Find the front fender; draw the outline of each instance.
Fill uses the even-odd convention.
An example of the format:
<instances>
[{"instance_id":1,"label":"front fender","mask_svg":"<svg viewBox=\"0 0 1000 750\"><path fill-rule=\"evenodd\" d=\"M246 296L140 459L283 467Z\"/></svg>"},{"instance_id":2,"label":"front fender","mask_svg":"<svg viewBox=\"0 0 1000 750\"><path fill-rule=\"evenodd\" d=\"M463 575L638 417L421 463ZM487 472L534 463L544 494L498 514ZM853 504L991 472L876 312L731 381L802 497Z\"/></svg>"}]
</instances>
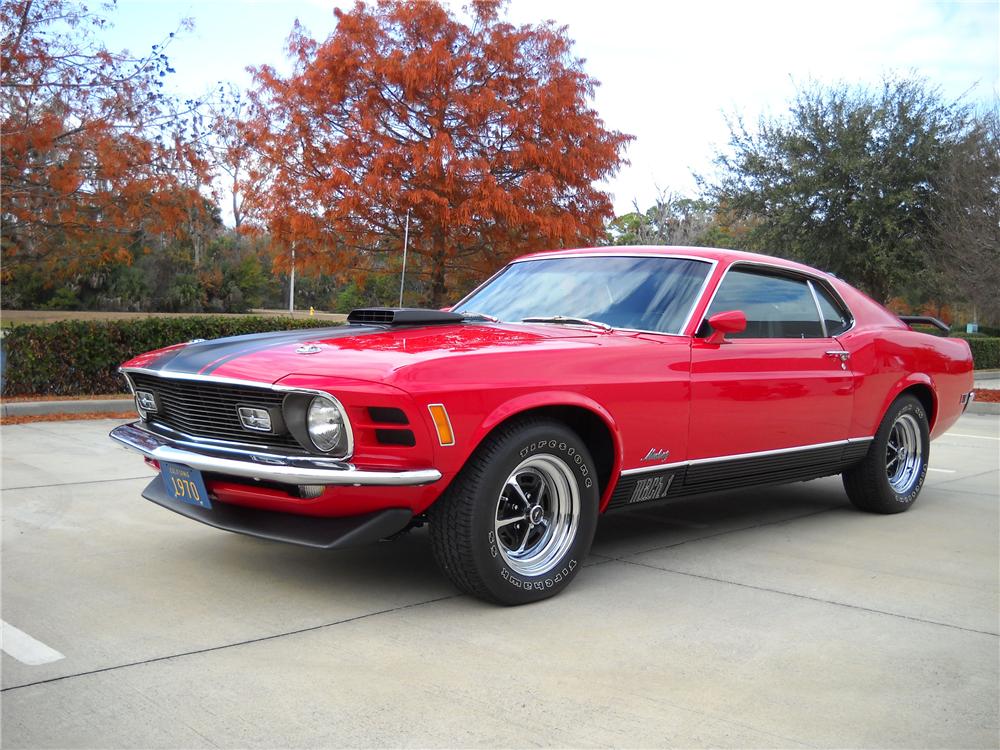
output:
<instances>
[{"instance_id":1,"label":"front fender","mask_svg":"<svg viewBox=\"0 0 1000 750\"><path fill-rule=\"evenodd\" d=\"M484 419L470 440L470 456L487 436L499 425L513 417L539 409L555 407L574 407L583 409L597 416L609 431L613 448L613 461L609 480L602 494L600 505L601 511L605 508L609 500L623 463L623 442L620 429L615 419L606 408L596 401L577 392L552 390L554 391L539 391L520 395L500 404Z\"/></svg>"}]
</instances>

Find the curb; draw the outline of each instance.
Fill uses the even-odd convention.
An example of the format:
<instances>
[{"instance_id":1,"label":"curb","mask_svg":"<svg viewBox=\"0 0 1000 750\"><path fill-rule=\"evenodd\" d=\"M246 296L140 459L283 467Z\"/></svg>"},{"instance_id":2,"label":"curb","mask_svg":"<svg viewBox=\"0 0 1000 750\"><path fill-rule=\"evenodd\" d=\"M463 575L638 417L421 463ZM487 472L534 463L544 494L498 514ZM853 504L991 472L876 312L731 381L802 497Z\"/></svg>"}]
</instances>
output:
<instances>
[{"instance_id":1,"label":"curb","mask_svg":"<svg viewBox=\"0 0 1000 750\"><path fill-rule=\"evenodd\" d=\"M2 404L2 415L6 417L85 413L99 413L103 412L112 413L134 410L134 401L130 397L120 399L67 400L11 402Z\"/></svg>"},{"instance_id":2,"label":"curb","mask_svg":"<svg viewBox=\"0 0 1000 750\"><path fill-rule=\"evenodd\" d=\"M977 414L1000 415L1000 402L983 402L974 400L968 407L965 412L967 414Z\"/></svg>"}]
</instances>

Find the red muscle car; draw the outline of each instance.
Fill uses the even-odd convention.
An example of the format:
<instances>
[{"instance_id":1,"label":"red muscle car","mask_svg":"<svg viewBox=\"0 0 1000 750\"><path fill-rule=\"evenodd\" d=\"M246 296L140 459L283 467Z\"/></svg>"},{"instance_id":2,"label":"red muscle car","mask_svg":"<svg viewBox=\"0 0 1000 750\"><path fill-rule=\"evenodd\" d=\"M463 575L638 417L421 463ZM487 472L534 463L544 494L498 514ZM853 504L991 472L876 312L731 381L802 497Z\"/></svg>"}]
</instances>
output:
<instances>
[{"instance_id":1,"label":"red muscle car","mask_svg":"<svg viewBox=\"0 0 1000 750\"><path fill-rule=\"evenodd\" d=\"M956 422L972 396L972 361L967 342L921 333L841 280L813 268L772 257L725 250L670 247L616 247L540 253L511 262L449 311L379 308L353 311L346 326L189 342L142 355L123 364L141 419L113 430L111 437L142 454L160 473L143 492L144 497L177 513L219 528L269 539L328 549L380 540L429 521L434 557L461 590L498 603L519 604L552 596L573 580L590 548L599 513L698 493L841 474L848 499L861 510L889 514L906 510L919 494L928 468L929 442Z\"/></svg>"}]
</instances>

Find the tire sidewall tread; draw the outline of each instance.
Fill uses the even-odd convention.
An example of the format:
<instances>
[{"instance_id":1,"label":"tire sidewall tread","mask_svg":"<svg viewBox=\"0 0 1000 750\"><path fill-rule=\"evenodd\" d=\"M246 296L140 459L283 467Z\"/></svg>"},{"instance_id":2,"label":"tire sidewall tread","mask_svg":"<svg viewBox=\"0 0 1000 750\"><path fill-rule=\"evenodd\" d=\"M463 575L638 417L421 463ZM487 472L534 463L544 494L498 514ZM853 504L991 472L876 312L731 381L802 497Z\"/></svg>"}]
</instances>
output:
<instances>
[{"instance_id":1,"label":"tire sidewall tread","mask_svg":"<svg viewBox=\"0 0 1000 750\"><path fill-rule=\"evenodd\" d=\"M929 462L929 451L930 445L928 419L926 411L920 401L912 395L904 394L895 400L887 411L864 459L856 465L843 473L843 483L849 498L854 505L864 511L882 514L892 514L902 512L911 507L920 493L926 478ZM897 493L890 484L886 474L885 457L887 444L893 425L903 414L910 414L916 418L919 428L921 443L921 468L915 483L905 495Z\"/></svg>"},{"instance_id":2,"label":"tire sidewall tread","mask_svg":"<svg viewBox=\"0 0 1000 750\"><path fill-rule=\"evenodd\" d=\"M596 527L599 501L599 484L594 463L586 446L576 433L558 422L540 419L523 419L504 426L487 438L476 450L446 492L432 507L430 512L432 544L437 563L459 588L480 598L503 604L523 604L547 598L564 589L580 570L590 547ZM565 461L573 470L580 496L580 514L575 540L552 570L538 576L524 576L511 569L502 558L494 534L494 514L502 486L512 471L525 459L538 454L553 455Z\"/></svg>"}]
</instances>

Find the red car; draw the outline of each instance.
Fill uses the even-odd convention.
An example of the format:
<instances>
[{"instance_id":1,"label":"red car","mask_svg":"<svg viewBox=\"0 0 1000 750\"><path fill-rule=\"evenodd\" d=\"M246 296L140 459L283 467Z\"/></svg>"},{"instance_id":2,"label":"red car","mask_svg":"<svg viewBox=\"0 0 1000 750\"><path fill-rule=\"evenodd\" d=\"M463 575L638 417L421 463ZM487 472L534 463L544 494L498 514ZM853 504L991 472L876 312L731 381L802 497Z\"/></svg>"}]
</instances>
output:
<instances>
[{"instance_id":1,"label":"red car","mask_svg":"<svg viewBox=\"0 0 1000 750\"><path fill-rule=\"evenodd\" d=\"M141 355L122 365L142 419L110 433L161 471L142 494L159 505L212 526L254 536L328 549L380 540L428 521L435 559L459 589L506 605L534 601L558 593L580 571L601 512L699 493L841 474L849 500L863 510L888 514L907 510L919 494L928 468L929 442L956 422L972 396L972 358L966 341L923 334L837 278L806 266L768 256L702 248L618 247L539 253L511 262L449 311L381 308L353 311L347 326L189 342Z\"/></svg>"}]
</instances>

